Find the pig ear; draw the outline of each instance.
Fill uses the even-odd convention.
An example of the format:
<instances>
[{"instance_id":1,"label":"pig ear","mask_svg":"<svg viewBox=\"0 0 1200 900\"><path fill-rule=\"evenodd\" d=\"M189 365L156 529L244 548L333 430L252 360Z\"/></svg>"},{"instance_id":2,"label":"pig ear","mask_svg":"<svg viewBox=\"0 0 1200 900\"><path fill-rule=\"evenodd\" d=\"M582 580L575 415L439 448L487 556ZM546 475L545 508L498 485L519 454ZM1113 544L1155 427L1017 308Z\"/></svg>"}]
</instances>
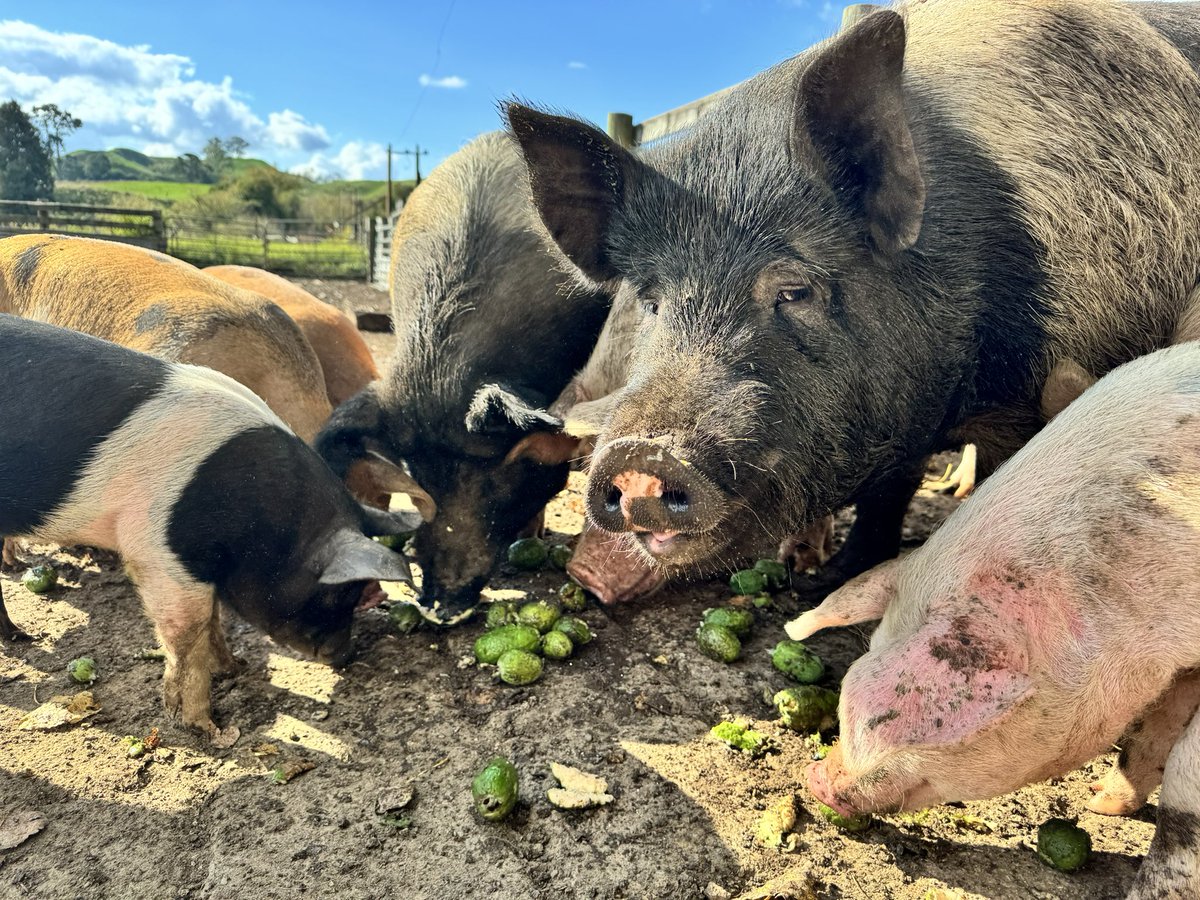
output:
<instances>
[{"instance_id":1,"label":"pig ear","mask_svg":"<svg viewBox=\"0 0 1200 900\"><path fill-rule=\"evenodd\" d=\"M374 450L367 450L365 456L354 465L365 473L374 487L385 493L402 493L409 496L424 522L431 522L437 514L437 504L410 474L397 464L387 459Z\"/></svg>"},{"instance_id":2,"label":"pig ear","mask_svg":"<svg viewBox=\"0 0 1200 900\"><path fill-rule=\"evenodd\" d=\"M874 648L851 667L842 686L843 734L852 733L858 740L908 747L941 747L965 743L1005 721L1033 691L1033 682L1028 672L1028 651L1018 631L1001 620L956 618L952 620L932 620L900 644Z\"/></svg>"},{"instance_id":3,"label":"pig ear","mask_svg":"<svg viewBox=\"0 0 1200 900\"><path fill-rule=\"evenodd\" d=\"M801 157L814 153L818 169L848 208L864 220L875 246L885 252L898 252L913 246L920 232L925 202L925 187L908 124L901 83L906 37L904 21L895 11L881 9L830 41L800 77L792 135L793 150Z\"/></svg>"},{"instance_id":4,"label":"pig ear","mask_svg":"<svg viewBox=\"0 0 1200 900\"><path fill-rule=\"evenodd\" d=\"M1098 380L1073 360L1068 359L1058 362L1044 383L1041 398L1041 411L1044 418L1049 422Z\"/></svg>"},{"instance_id":5,"label":"pig ear","mask_svg":"<svg viewBox=\"0 0 1200 900\"><path fill-rule=\"evenodd\" d=\"M572 118L547 114L516 103L507 103L504 110L510 132L518 143L528 170L534 206L551 237L565 256L589 278L596 282L608 281L618 275L607 253L607 235L615 212L622 205L627 175L636 164L631 154L593 126Z\"/></svg>"},{"instance_id":6,"label":"pig ear","mask_svg":"<svg viewBox=\"0 0 1200 900\"><path fill-rule=\"evenodd\" d=\"M881 619L888 605L897 595L897 576L900 559L895 559L884 563L855 578L831 594L818 606L786 624L785 629L789 637L794 640L802 640L825 628L846 626Z\"/></svg>"},{"instance_id":7,"label":"pig ear","mask_svg":"<svg viewBox=\"0 0 1200 900\"><path fill-rule=\"evenodd\" d=\"M528 459L544 465L558 465L570 461L578 455L581 439L565 432L550 432L542 431L525 436L509 451L504 460L506 464L522 459Z\"/></svg>"},{"instance_id":8,"label":"pig ear","mask_svg":"<svg viewBox=\"0 0 1200 900\"><path fill-rule=\"evenodd\" d=\"M419 510L406 510L386 511L364 504L360 504L363 511L366 527L365 531L368 536L395 535L402 534L413 531L422 525L425 519Z\"/></svg>"},{"instance_id":9,"label":"pig ear","mask_svg":"<svg viewBox=\"0 0 1200 900\"><path fill-rule=\"evenodd\" d=\"M412 578L408 563L403 555L387 548L356 530L345 528L336 532L324 549L325 560L319 579L320 584L333 585L359 581L399 581L411 584Z\"/></svg>"},{"instance_id":10,"label":"pig ear","mask_svg":"<svg viewBox=\"0 0 1200 900\"><path fill-rule=\"evenodd\" d=\"M477 433L557 431L562 428L562 420L531 400L525 399L514 391L495 384L485 384L478 389L469 406L464 421L468 432Z\"/></svg>"}]
</instances>

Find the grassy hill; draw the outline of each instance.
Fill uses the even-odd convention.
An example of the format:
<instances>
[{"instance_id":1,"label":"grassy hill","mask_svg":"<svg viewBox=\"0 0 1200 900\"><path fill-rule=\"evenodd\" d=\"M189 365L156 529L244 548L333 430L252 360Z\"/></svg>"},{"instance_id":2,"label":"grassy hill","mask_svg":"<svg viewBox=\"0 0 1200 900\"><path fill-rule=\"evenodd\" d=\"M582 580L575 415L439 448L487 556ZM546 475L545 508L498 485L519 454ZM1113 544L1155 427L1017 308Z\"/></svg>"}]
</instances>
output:
<instances>
[{"instance_id":1,"label":"grassy hill","mask_svg":"<svg viewBox=\"0 0 1200 900\"><path fill-rule=\"evenodd\" d=\"M153 157L128 148L117 148L103 151L77 150L65 155L62 166L65 178L69 180L86 179L96 181L171 181L184 182L193 181L196 173L189 173L181 167L177 157ZM265 161L253 158L228 158L224 174L236 176L248 169L258 166L270 166Z\"/></svg>"}]
</instances>

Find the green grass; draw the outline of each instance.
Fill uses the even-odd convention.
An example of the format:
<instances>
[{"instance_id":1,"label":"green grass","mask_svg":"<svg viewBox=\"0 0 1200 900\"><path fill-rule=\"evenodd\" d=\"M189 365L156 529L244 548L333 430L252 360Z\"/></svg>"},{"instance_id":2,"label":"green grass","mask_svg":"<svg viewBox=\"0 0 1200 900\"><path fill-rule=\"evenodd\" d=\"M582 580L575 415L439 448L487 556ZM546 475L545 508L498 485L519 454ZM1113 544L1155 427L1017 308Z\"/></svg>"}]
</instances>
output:
<instances>
[{"instance_id":1,"label":"green grass","mask_svg":"<svg viewBox=\"0 0 1200 900\"><path fill-rule=\"evenodd\" d=\"M115 195L131 194L154 200L173 202L190 199L208 193L215 185L165 181L82 181L63 181L58 184L65 189L82 189L100 191Z\"/></svg>"},{"instance_id":2,"label":"green grass","mask_svg":"<svg viewBox=\"0 0 1200 900\"><path fill-rule=\"evenodd\" d=\"M351 241L335 239L304 243L270 242L264 252L263 242L255 237L214 233L180 232L170 237L168 250L170 254L200 267L221 264L246 265L265 268L277 273L304 275L315 277L364 277L367 269L367 248Z\"/></svg>"}]
</instances>

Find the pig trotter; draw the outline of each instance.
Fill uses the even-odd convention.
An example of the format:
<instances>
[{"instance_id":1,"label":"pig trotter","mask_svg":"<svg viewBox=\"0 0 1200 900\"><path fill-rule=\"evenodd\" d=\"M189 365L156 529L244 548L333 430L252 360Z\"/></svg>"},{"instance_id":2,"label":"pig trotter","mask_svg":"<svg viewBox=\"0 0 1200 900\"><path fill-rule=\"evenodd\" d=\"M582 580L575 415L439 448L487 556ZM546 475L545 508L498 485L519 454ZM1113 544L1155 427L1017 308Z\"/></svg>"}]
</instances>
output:
<instances>
[{"instance_id":1,"label":"pig trotter","mask_svg":"<svg viewBox=\"0 0 1200 900\"><path fill-rule=\"evenodd\" d=\"M824 565L833 554L834 524L832 516L826 516L803 531L790 535L783 540L778 550L778 561L790 566L794 572L801 573Z\"/></svg>"},{"instance_id":2,"label":"pig trotter","mask_svg":"<svg viewBox=\"0 0 1200 900\"><path fill-rule=\"evenodd\" d=\"M973 491L976 481L976 468L977 452L974 444L968 444L963 447L961 461L953 470L948 466L945 474L940 479L923 481L921 489L937 492L945 492L953 490L953 496L961 499L967 496Z\"/></svg>"},{"instance_id":3,"label":"pig trotter","mask_svg":"<svg viewBox=\"0 0 1200 900\"><path fill-rule=\"evenodd\" d=\"M1200 896L1200 718L1194 717L1179 742L1170 752L1163 777L1163 786L1158 805L1157 828L1147 856L1138 873L1127 900L1183 900Z\"/></svg>"},{"instance_id":4,"label":"pig trotter","mask_svg":"<svg viewBox=\"0 0 1200 900\"><path fill-rule=\"evenodd\" d=\"M0 591L0 636L7 642L23 642L32 640L31 636L19 629L13 622L9 616L4 601L2 591Z\"/></svg>"},{"instance_id":5,"label":"pig trotter","mask_svg":"<svg viewBox=\"0 0 1200 900\"><path fill-rule=\"evenodd\" d=\"M1200 707L1200 670L1192 670L1180 676L1122 740L1123 749L1116 765L1101 782L1091 786L1096 794L1087 805L1091 811L1106 815L1128 815L1142 808L1149 795L1161 782L1168 757L1183 730Z\"/></svg>"},{"instance_id":6,"label":"pig trotter","mask_svg":"<svg viewBox=\"0 0 1200 900\"><path fill-rule=\"evenodd\" d=\"M2 551L0 551L0 569L9 568L16 566L18 562L17 554L18 545L16 539L9 537L4 537L2 544Z\"/></svg>"}]
</instances>

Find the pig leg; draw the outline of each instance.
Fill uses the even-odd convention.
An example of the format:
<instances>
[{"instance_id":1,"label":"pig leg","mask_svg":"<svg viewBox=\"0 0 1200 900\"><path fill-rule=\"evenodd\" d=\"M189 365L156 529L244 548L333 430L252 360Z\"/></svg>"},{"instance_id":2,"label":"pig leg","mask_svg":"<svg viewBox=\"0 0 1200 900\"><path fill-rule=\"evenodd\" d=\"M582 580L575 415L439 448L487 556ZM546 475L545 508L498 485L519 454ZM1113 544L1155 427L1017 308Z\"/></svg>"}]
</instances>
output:
<instances>
[{"instance_id":1,"label":"pig leg","mask_svg":"<svg viewBox=\"0 0 1200 900\"><path fill-rule=\"evenodd\" d=\"M789 565L796 572L802 572L824 565L833 554L834 522L832 516L826 516L803 531L789 536L781 543L777 557L779 561Z\"/></svg>"},{"instance_id":2,"label":"pig leg","mask_svg":"<svg viewBox=\"0 0 1200 900\"><path fill-rule=\"evenodd\" d=\"M4 600L3 595L2 587L0 587L0 636L6 641L14 642L31 640L30 636L18 628L9 617Z\"/></svg>"},{"instance_id":3,"label":"pig leg","mask_svg":"<svg viewBox=\"0 0 1200 900\"><path fill-rule=\"evenodd\" d=\"M897 592L896 577L900 560L889 560L852 580L831 594L818 606L786 624L785 629L790 639L800 641L823 629L831 627L842 627L880 619Z\"/></svg>"},{"instance_id":4,"label":"pig leg","mask_svg":"<svg viewBox=\"0 0 1200 900\"><path fill-rule=\"evenodd\" d=\"M4 536L2 550L0 550L0 563L4 567L12 567L16 565L18 561L17 555L18 545L16 539Z\"/></svg>"},{"instance_id":5,"label":"pig leg","mask_svg":"<svg viewBox=\"0 0 1200 900\"><path fill-rule=\"evenodd\" d=\"M1192 670L1179 677L1122 741L1122 749L1117 764L1093 790L1097 792L1088 805L1091 811L1107 815L1128 815L1141 808L1149 795L1162 781L1165 766L1172 748L1200 705L1200 670Z\"/></svg>"},{"instance_id":6,"label":"pig leg","mask_svg":"<svg viewBox=\"0 0 1200 900\"><path fill-rule=\"evenodd\" d=\"M537 537L541 538L544 532L545 514L544 508L518 533L517 538Z\"/></svg>"},{"instance_id":7,"label":"pig leg","mask_svg":"<svg viewBox=\"0 0 1200 900\"><path fill-rule=\"evenodd\" d=\"M1200 895L1200 717L1194 717L1168 757L1163 778L1163 786L1158 805L1157 827L1149 852L1138 873L1128 900L1193 900Z\"/></svg>"},{"instance_id":8,"label":"pig leg","mask_svg":"<svg viewBox=\"0 0 1200 900\"><path fill-rule=\"evenodd\" d=\"M210 648L214 674L227 674L236 671L238 667L238 662L229 649L225 639L224 632L220 622L220 602L213 602L213 613L209 628Z\"/></svg>"},{"instance_id":9,"label":"pig leg","mask_svg":"<svg viewBox=\"0 0 1200 900\"><path fill-rule=\"evenodd\" d=\"M966 444L963 448L962 457L957 467L952 472L948 469L946 474L941 479L923 482L921 488L939 493L953 489L953 495L957 498L964 498L972 492L976 482L977 449L974 444Z\"/></svg>"},{"instance_id":10,"label":"pig leg","mask_svg":"<svg viewBox=\"0 0 1200 900\"><path fill-rule=\"evenodd\" d=\"M164 704L169 714L181 716L184 725L205 732L216 747L228 747L235 743L240 732L234 726L223 730L216 726L211 717L211 678L217 663L214 654L213 620L216 601L210 588L164 583L158 591L152 585L139 586L144 605L154 621L159 642L167 655L163 683Z\"/></svg>"}]
</instances>

